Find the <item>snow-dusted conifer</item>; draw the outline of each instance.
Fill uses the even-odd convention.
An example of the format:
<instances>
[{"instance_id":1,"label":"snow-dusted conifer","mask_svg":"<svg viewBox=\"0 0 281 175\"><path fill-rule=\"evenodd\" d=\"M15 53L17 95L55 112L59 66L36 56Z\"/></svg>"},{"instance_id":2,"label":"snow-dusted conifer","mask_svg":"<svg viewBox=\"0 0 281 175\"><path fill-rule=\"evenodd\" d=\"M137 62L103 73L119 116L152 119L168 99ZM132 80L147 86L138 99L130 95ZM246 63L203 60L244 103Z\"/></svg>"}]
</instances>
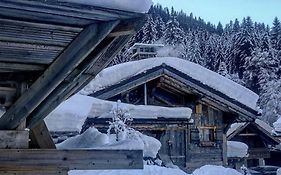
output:
<instances>
[{"instance_id":1,"label":"snow-dusted conifer","mask_svg":"<svg viewBox=\"0 0 281 175\"><path fill-rule=\"evenodd\" d=\"M127 111L129 110L124 107L123 107L120 100L118 100L116 104L113 108L111 112L112 116L112 120L113 121L109 122L109 128L107 131L107 132L109 135L112 129L113 129L115 134L116 134L116 141L120 141L125 139L130 132L130 128L127 125L127 123L132 121L132 119L129 112Z\"/></svg>"},{"instance_id":2,"label":"snow-dusted conifer","mask_svg":"<svg viewBox=\"0 0 281 175\"><path fill-rule=\"evenodd\" d=\"M164 35L164 40L166 44L173 46L175 46L183 42L184 34L184 33L179 24L175 16L172 16L170 20L168 21L166 25L166 29Z\"/></svg>"},{"instance_id":3,"label":"snow-dusted conifer","mask_svg":"<svg viewBox=\"0 0 281 175\"><path fill-rule=\"evenodd\" d=\"M157 35L156 26L151 15L149 15L146 22L143 27L143 31L144 35L142 39L142 43L146 43L150 44L155 43L157 39Z\"/></svg>"}]
</instances>

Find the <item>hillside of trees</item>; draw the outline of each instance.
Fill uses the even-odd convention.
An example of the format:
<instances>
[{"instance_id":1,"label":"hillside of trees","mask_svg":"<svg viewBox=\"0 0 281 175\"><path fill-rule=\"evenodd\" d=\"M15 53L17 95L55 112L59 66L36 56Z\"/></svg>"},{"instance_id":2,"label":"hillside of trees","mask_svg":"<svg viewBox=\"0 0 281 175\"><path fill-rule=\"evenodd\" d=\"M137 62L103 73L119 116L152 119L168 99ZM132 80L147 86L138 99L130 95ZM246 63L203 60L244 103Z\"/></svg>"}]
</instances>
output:
<instances>
[{"instance_id":1,"label":"hillside of trees","mask_svg":"<svg viewBox=\"0 0 281 175\"><path fill-rule=\"evenodd\" d=\"M129 55L127 51L135 42L148 43L161 43L165 45L161 56L173 56L188 60L197 63L234 81L245 86L260 95L259 106L263 110L261 118L271 124L281 115L281 83L280 79L281 73L281 25L278 18L273 19L272 28L262 23L253 22L250 17L246 17L241 21L236 19L223 26L221 23L214 25L209 22L206 23L203 19L194 17L192 13L188 15L182 11L178 12L173 9L164 8L160 5L155 5L150 10L146 22L142 28L132 39L122 51L121 53L117 55L112 64L130 61Z\"/></svg>"}]
</instances>

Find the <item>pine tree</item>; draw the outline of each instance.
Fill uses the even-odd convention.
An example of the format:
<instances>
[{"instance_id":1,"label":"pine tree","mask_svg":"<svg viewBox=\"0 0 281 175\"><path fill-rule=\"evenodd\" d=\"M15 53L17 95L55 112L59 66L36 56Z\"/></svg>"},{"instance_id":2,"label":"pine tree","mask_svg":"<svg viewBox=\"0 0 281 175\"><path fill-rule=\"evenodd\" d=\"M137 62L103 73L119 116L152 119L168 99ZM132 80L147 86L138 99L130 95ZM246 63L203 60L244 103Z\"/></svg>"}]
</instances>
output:
<instances>
[{"instance_id":1,"label":"pine tree","mask_svg":"<svg viewBox=\"0 0 281 175\"><path fill-rule=\"evenodd\" d=\"M281 50L281 45L280 41L281 37L281 25L279 19L276 17L275 16L273 23L273 27L271 29L270 33L270 37L271 43L273 47L274 48L278 50Z\"/></svg>"},{"instance_id":2,"label":"pine tree","mask_svg":"<svg viewBox=\"0 0 281 175\"><path fill-rule=\"evenodd\" d=\"M162 17L159 15L158 15L155 20L156 37L156 40L159 40L162 36L163 38L164 33L166 26L165 28L165 23L163 21Z\"/></svg>"},{"instance_id":3,"label":"pine tree","mask_svg":"<svg viewBox=\"0 0 281 175\"><path fill-rule=\"evenodd\" d=\"M217 31L219 35L222 35L223 31L223 27L221 23L219 22L217 26Z\"/></svg>"},{"instance_id":4,"label":"pine tree","mask_svg":"<svg viewBox=\"0 0 281 175\"><path fill-rule=\"evenodd\" d=\"M179 44L183 41L184 36L184 32L183 31L179 25L178 21L177 21L175 16L172 16L170 20L168 21L166 25L166 29L163 38L164 36L164 42L169 45L174 46L178 45Z\"/></svg>"},{"instance_id":5,"label":"pine tree","mask_svg":"<svg viewBox=\"0 0 281 175\"><path fill-rule=\"evenodd\" d=\"M157 39L157 35L156 26L153 20L152 16L149 15L146 22L143 27L143 33L144 35L142 39L142 43L146 43L150 44L155 43Z\"/></svg>"}]
</instances>

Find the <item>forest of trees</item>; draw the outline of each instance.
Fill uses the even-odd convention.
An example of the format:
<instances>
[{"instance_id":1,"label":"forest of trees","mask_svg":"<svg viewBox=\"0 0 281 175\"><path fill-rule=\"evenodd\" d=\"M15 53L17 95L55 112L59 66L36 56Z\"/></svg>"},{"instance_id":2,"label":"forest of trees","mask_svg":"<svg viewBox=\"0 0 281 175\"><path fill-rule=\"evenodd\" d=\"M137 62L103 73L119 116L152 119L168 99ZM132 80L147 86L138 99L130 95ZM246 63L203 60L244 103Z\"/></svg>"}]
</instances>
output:
<instances>
[{"instance_id":1,"label":"forest of trees","mask_svg":"<svg viewBox=\"0 0 281 175\"><path fill-rule=\"evenodd\" d=\"M154 5L150 10L146 22L140 31L134 36L121 53L117 55L112 64L130 61L129 55L127 51L135 42L148 43L163 43L165 46L162 56L173 56L188 60L197 63L230 79L250 89L260 95L259 106L263 110L261 118L271 124L281 115L281 83L280 79L281 73L281 25L278 18L273 19L273 23L271 27L262 23L253 22L250 17L246 17L241 21L236 19L223 26L220 22L218 25L214 25L209 22L206 23L203 19L194 17L192 13L188 15L182 11L178 12L173 9L164 8L160 5Z\"/></svg>"}]
</instances>

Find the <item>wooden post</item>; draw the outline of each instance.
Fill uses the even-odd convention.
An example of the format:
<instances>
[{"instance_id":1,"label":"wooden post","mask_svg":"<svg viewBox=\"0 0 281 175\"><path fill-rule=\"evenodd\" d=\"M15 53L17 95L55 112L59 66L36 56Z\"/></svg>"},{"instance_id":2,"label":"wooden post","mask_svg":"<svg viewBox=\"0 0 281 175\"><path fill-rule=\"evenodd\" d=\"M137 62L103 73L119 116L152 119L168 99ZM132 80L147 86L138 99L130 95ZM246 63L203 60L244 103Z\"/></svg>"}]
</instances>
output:
<instances>
[{"instance_id":1,"label":"wooden post","mask_svg":"<svg viewBox=\"0 0 281 175\"><path fill-rule=\"evenodd\" d=\"M144 83L144 105L147 105L147 85L148 84Z\"/></svg>"}]
</instances>

